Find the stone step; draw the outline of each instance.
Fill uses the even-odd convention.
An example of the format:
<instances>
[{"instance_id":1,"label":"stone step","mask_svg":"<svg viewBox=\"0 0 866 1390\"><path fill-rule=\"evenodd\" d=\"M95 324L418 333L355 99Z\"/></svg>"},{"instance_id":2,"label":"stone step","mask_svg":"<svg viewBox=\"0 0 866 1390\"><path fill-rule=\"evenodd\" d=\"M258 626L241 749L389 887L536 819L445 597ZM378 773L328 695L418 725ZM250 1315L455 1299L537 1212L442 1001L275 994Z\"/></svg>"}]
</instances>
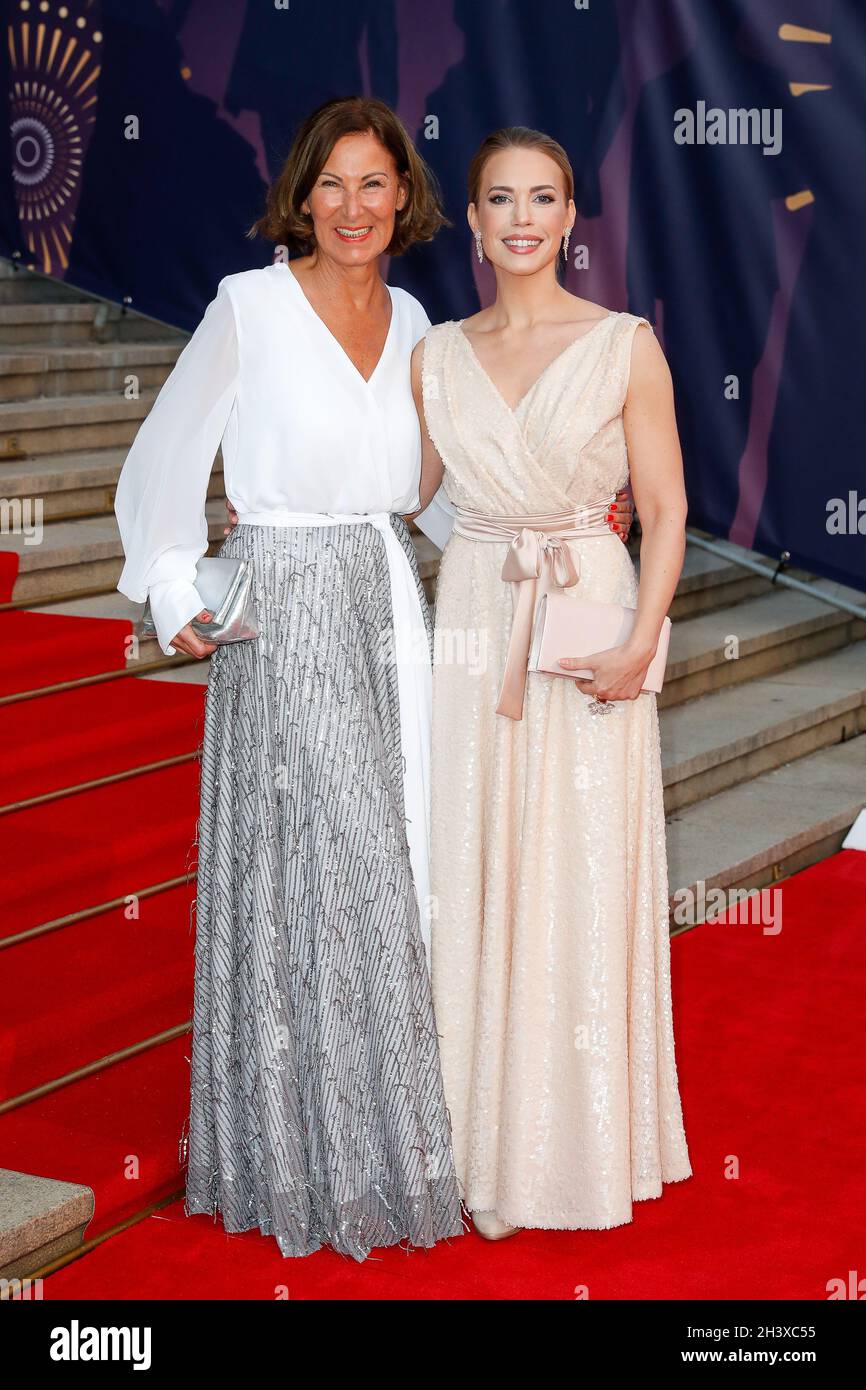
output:
<instances>
[{"instance_id":1,"label":"stone step","mask_svg":"<svg viewBox=\"0 0 866 1390\"><path fill-rule=\"evenodd\" d=\"M31 600L34 607L50 598L84 589L114 590L123 565L123 551L115 517L107 515L45 524L40 544L27 544L25 535L13 534L4 537L4 549L17 551L19 558L19 570L12 596L15 600ZM210 554L221 543L227 519L222 500L210 499L205 508L209 528Z\"/></svg>"},{"instance_id":2,"label":"stone step","mask_svg":"<svg viewBox=\"0 0 866 1390\"><path fill-rule=\"evenodd\" d=\"M754 558L753 553L730 543L715 542L725 548L725 557L720 557L695 545L687 545L681 575L669 614L673 623L709 610L731 606L747 598L766 592L772 587L770 581L736 563L738 557ZM639 576L640 566L638 557L636 567Z\"/></svg>"},{"instance_id":3,"label":"stone step","mask_svg":"<svg viewBox=\"0 0 866 1390\"><path fill-rule=\"evenodd\" d=\"M0 403L73 396L86 392L123 394L130 376L136 377L139 387L159 388L169 374L187 340L179 335L173 340L139 341L32 346L0 352Z\"/></svg>"},{"instance_id":4,"label":"stone step","mask_svg":"<svg viewBox=\"0 0 866 1390\"><path fill-rule=\"evenodd\" d=\"M799 758L866 732L866 641L861 641L813 660L799 663L778 673L706 694L660 711L660 722L666 811L670 813Z\"/></svg>"},{"instance_id":5,"label":"stone step","mask_svg":"<svg viewBox=\"0 0 866 1390\"><path fill-rule=\"evenodd\" d=\"M6 463L0 470L0 495L7 499L31 500L42 499L44 522L113 514L114 495L118 478L128 450L124 448L107 449L38 456L33 459ZM208 486L208 496L224 498L224 483L221 457L218 456Z\"/></svg>"},{"instance_id":6,"label":"stone step","mask_svg":"<svg viewBox=\"0 0 866 1390\"><path fill-rule=\"evenodd\" d=\"M188 661L184 664L173 664L161 670L143 674L140 678L144 680L168 680L173 682L188 683L203 685L207 685L209 670L209 657L193 661ZM161 651L157 651L156 655L163 660L168 660Z\"/></svg>"},{"instance_id":7,"label":"stone step","mask_svg":"<svg viewBox=\"0 0 866 1390\"><path fill-rule=\"evenodd\" d=\"M144 389L136 399L126 399L121 391L44 398L0 405L0 462L22 462L22 458L33 459L43 455L130 445L140 425L151 409L158 393L152 389Z\"/></svg>"},{"instance_id":8,"label":"stone step","mask_svg":"<svg viewBox=\"0 0 866 1390\"><path fill-rule=\"evenodd\" d=\"M699 614L673 624L665 681L657 702L660 710L707 693L769 675L846 646L866 636L866 621L833 607L806 593L775 585L769 592L741 601L732 607ZM864 595L832 581L817 578L811 586L816 595L821 592L841 597L866 607Z\"/></svg>"},{"instance_id":9,"label":"stone step","mask_svg":"<svg viewBox=\"0 0 866 1390\"><path fill-rule=\"evenodd\" d=\"M6 260L0 260L0 304L47 302L53 303L84 302L92 298L87 292L56 278L44 275L23 265L19 262L12 263Z\"/></svg>"},{"instance_id":10,"label":"stone step","mask_svg":"<svg viewBox=\"0 0 866 1390\"><path fill-rule=\"evenodd\" d=\"M97 299L89 299L84 302L68 302L0 303L0 340L6 348L13 346L24 347L44 344L69 345L76 343L176 339L178 328L127 310L124 306Z\"/></svg>"},{"instance_id":11,"label":"stone step","mask_svg":"<svg viewBox=\"0 0 866 1390\"><path fill-rule=\"evenodd\" d=\"M0 1168L0 1278L7 1280L23 1280L61 1256L72 1251L82 1244L85 1230L95 1211L95 1194L88 1186ZM16 1294L13 1287L8 1293L23 1298L42 1297L33 1290L19 1289Z\"/></svg>"},{"instance_id":12,"label":"stone step","mask_svg":"<svg viewBox=\"0 0 866 1390\"><path fill-rule=\"evenodd\" d=\"M705 920L700 908L701 889L758 889L776 884L779 879L838 852L846 833L866 803L866 735L862 734L756 776L667 816L669 886L673 909L684 889L698 906L694 921ZM689 919L679 920L672 909L671 930L690 925ZM732 925L731 930L757 928Z\"/></svg>"}]
</instances>

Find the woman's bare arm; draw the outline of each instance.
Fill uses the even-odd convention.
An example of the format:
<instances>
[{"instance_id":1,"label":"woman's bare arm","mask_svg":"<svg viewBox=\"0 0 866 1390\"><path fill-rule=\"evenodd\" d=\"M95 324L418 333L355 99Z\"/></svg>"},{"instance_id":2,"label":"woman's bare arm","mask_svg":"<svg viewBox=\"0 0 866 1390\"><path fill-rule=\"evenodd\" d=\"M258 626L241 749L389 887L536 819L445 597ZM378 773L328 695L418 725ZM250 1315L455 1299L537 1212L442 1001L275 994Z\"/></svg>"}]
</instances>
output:
<instances>
[{"instance_id":1,"label":"woman's bare arm","mask_svg":"<svg viewBox=\"0 0 866 1390\"><path fill-rule=\"evenodd\" d=\"M633 343L629 384L623 411L623 418L632 490L642 527L639 592L635 623L631 636L632 643L654 653L664 618L671 604L682 569L685 550L685 525L688 511L671 373L660 345L652 332L639 324Z\"/></svg>"},{"instance_id":2,"label":"woman's bare arm","mask_svg":"<svg viewBox=\"0 0 866 1390\"><path fill-rule=\"evenodd\" d=\"M422 383L422 365L425 340L421 339L414 347L411 359L411 375L412 391L420 424L422 445L420 491L420 507L404 517L407 521L426 509L442 482L445 467L440 456L428 433L424 411Z\"/></svg>"},{"instance_id":3,"label":"woman's bare arm","mask_svg":"<svg viewBox=\"0 0 866 1390\"><path fill-rule=\"evenodd\" d=\"M602 652L560 657L561 665L578 669L588 667L594 671L593 678L574 678L579 690L604 700L632 700L638 697L681 573L685 549L686 498L671 375L660 346L651 331L641 332L638 327L633 340L629 382L623 414L631 484L642 528L639 587L635 622L628 641Z\"/></svg>"}]
</instances>

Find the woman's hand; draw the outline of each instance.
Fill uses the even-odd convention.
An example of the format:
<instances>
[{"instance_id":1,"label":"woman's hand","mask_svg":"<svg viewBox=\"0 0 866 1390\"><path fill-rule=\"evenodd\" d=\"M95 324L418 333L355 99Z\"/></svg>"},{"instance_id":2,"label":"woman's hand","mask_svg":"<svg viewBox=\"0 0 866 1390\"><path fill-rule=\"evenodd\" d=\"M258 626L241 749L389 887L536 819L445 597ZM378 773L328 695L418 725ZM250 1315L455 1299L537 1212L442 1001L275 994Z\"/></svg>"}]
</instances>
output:
<instances>
[{"instance_id":1,"label":"woman's hand","mask_svg":"<svg viewBox=\"0 0 866 1390\"><path fill-rule=\"evenodd\" d=\"M592 678L575 677L574 682L583 693L596 697L599 701L633 700L638 696L654 653L628 641L610 649L583 657L564 657L559 659L561 666L567 669L590 668L594 673Z\"/></svg>"},{"instance_id":2,"label":"woman's hand","mask_svg":"<svg viewBox=\"0 0 866 1390\"><path fill-rule=\"evenodd\" d=\"M609 527L619 536L623 543L627 542L633 519L634 507L630 489L627 485L616 492L616 501L609 506L606 519Z\"/></svg>"},{"instance_id":3,"label":"woman's hand","mask_svg":"<svg viewBox=\"0 0 866 1390\"><path fill-rule=\"evenodd\" d=\"M199 659L209 656L215 651L218 644L206 641L199 637L192 627L192 621L207 622L211 621L212 615L209 610L202 610L195 618L185 625L183 629L174 637L169 645Z\"/></svg>"},{"instance_id":4,"label":"woman's hand","mask_svg":"<svg viewBox=\"0 0 866 1390\"><path fill-rule=\"evenodd\" d=\"M231 502L226 497L225 503L230 525L224 528L224 536L230 535L235 526L238 524L238 515Z\"/></svg>"}]
</instances>

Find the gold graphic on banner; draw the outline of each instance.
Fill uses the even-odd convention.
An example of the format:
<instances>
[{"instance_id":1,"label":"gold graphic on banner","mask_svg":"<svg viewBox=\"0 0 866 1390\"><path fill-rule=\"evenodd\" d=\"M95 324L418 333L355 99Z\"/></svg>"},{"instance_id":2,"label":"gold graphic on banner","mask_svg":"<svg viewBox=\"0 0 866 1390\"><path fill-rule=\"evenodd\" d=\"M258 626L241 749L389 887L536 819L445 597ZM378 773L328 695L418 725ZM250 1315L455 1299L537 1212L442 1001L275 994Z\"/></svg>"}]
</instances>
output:
<instances>
[{"instance_id":1,"label":"gold graphic on banner","mask_svg":"<svg viewBox=\"0 0 866 1390\"><path fill-rule=\"evenodd\" d=\"M34 268L46 274L65 275L86 149L94 122L101 65L97 55L103 35L88 19L95 9L90 0L80 0L77 5L18 0L7 27L10 72L10 119L14 185L20 229Z\"/></svg>"}]
</instances>

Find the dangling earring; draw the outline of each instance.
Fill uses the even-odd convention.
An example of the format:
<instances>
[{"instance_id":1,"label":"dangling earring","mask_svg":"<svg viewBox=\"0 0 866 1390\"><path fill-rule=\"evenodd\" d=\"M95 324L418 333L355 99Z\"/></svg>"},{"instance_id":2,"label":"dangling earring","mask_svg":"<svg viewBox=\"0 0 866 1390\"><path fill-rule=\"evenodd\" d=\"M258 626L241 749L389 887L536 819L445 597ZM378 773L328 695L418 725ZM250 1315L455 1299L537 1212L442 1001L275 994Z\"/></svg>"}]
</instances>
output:
<instances>
[{"instance_id":1,"label":"dangling earring","mask_svg":"<svg viewBox=\"0 0 866 1390\"><path fill-rule=\"evenodd\" d=\"M483 254L481 233L479 228L475 233L475 240L478 258L479 262L483 262L484 257Z\"/></svg>"},{"instance_id":2,"label":"dangling earring","mask_svg":"<svg viewBox=\"0 0 866 1390\"><path fill-rule=\"evenodd\" d=\"M568 247L571 230L570 226L565 230L563 242L563 256L567 263L568 257Z\"/></svg>"}]
</instances>

